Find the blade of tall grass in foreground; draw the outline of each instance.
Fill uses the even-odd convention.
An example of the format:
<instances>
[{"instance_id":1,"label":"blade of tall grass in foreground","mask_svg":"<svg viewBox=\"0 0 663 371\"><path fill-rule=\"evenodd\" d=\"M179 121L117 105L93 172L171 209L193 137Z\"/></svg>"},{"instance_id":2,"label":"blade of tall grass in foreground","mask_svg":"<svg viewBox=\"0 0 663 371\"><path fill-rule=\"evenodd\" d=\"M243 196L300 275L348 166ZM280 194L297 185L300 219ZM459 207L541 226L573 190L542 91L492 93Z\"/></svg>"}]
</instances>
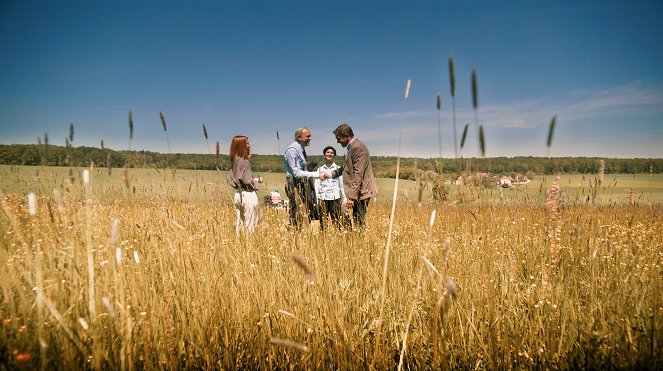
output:
<instances>
[{"instance_id":1,"label":"blade of tall grass in foreground","mask_svg":"<svg viewBox=\"0 0 663 371\"><path fill-rule=\"evenodd\" d=\"M94 261L92 237L91 228L92 230L92 201L90 175L90 171L86 168L83 172L83 181L85 189L85 194L86 206L85 210L86 214L86 243L88 278L88 307L91 320L94 320L96 316L95 291L94 282Z\"/></svg>"},{"instance_id":2,"label":"blade of tall grass in foreground","mask_svg":"<svg viewBox=\"0 0 663 371\"><path fill-rule=\"evenodd\" d=\"M167 131L167 127L165 119L161 111L159 113L163 129L166 137L169 153L170 154L172 153L168 135Z\"/></svg>"},{"instance_id":3,"label":"blade of tall grass in foreground","mask_svg":"<svg viewBox=\"0 0 663 371\"><path fill-rule=\"evenodd\" d=\"M280 139L278 129L276 132L277 141L277 145L278 153L281 154L280 147Z\"/></svg>"},{"instance_id":4,"label":"blade of tall grass in foreground","mask_svg":"<svg viewBox=\"0 0 663 371\"><path fill-rule=\"evenodd\" d=\"M483 130L479 126L478 121L479 123L478 114L478 87L476 70L473 70L471 75L472 87L472 98L475 120L475 128L477 131L479 143L478 141L478 148L479 156L484 157L485 155L485 143L482 143L483 137Z\"/></svg>"},{"instance_id":5,"label":"blade of tall grass in foreground","mask_svg":"<svg viewBox=\"0 0 663 371\"><path fill-rule=\"evenodd\" d=\"M209 144L208 137L208 133L205 125L204 123L202 124L204 137L206 141L208 152L208 154L211 154Z\"/></svg>"},{"instance_id":6,"label":"blade of tall grass in foreground","mask_svg":"<svg viewBox=\"0 0 663 371\"><path fill-rule=\"evenodd\" d=\"M467 136L469 124L465 124L461 138L460 148L462 152L462 150Z\"/></svg>"},{"instance_id":7,"label":"blade of tall grass in foreground","mask_svg":"<svg viewBox=\"0 0 663 371\"><path fill-rule=\"evenodd\" d=\"M73 142L74 138L74 124L72 123L70 123L69 132L69 141L72 142Z\"/></svg>"},{"instance_id":8,"label":"blade of tall grass in foreground","mask_svg":"<svg viewBox=\"0 0 663 371\"><path fill-rule=\"evenodd\" d=\"M554 133L554 131L556 123L557 116L555 114L552 119L549 125L549 127L547 139L547 157L550 157L550 151Z\"/></svg>"},{"instance_id":9,"label":"blade of tall grass in foreground","mask_svg":"<svg viewBox=\"0 0 663 371\"><path fill-rule=\"evenodd\" d=\"M437 96L436 106L437 110L438 126L438 141L439 157L441 160L442 156L442 146L441 141L442 143L441 122L440 112L441 110L441 98L439 94Z\"/></svg>"},{"instance_id":10,"label":"blade of tall grass in foreground","mask_svg":"<svg viewBox=\"0 0 663 371\"><path fill-rule=\"evenodd\" d=\"M216 153L216 169L219 170L220 170L219 168L220 150L220 145L218 141L216 143L215 155Z\"/></svg>"},{"instance_id":11,"label":"blade of tall grass in foreground","mask_svg":"<svg viewBox=\"0 0 663 371\"><path fill-rule=\"evenodd\" d=\"M479 141L481 157L484 157L485 155L485 139L483 127L481 124L479 127Z\"/></svg>"},{"instance_id":12,"label":"blade of tall grass in foreground","mask_svg":"<svg viewBox=\"0 0 663 371\"><path fill-rule=\"evenodd\" d=\"M132 112L133 111L129 110L128 120L129 134L129 151L131 151L133 135L134 125L132 118ZM103 141L102 143L102 148L103 146Z\"/></svg>"},{"instance_id":13,"label":"blade of tall grass in foreground","mask_svg":"<svg viewBox=\"0 0 663 371\"><path fill-rule=\"evenodd\" d=\"M398 184L400 168L400 159L402 136L404 116L411 87L411 79L408 79L405 90L399 135L396 170L394 186L394 191L389 223L387 243L386 243L384 259L382 288L380 294L380 306L377 324L375 347L372 365L374 366L379 353L382 321L386 296L387 273L392 236L398 188Z\"/></svg>"},{"instance_id":14,"label":"blade of tall grass in foreground","mask_svg":"<svg viewBox=\"0 0 663 371\"><path fill-rule=\"evenodd\" d=\"M456 128L456 124L455 101L455 84L454 67L453 56L450 56L448 62L449 66L450 84L450 90L452 101L453 132L454 138L454 152L456 159L458 156L458 149Z\"/></svg>"}]
</instances>

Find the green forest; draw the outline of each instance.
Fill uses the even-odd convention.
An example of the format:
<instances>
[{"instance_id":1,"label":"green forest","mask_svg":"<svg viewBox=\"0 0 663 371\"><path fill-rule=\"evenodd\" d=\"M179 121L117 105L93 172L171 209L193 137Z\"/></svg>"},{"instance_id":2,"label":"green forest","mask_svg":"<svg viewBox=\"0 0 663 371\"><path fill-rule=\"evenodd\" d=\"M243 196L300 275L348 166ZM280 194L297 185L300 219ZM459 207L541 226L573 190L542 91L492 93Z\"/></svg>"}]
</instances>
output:
<instances>
[{"instance_id":1,"label":"green forest","mask_svg":"<svg viewBox=\"0 0 663 371\"><path fill-rule=\"evenodd\" d=\"M642 158L628 159L581 157L496 157L492 158L461 158L455 159L441 158L401 158L400 178L414 180L417 174L429 171L453 176L476 173L490 173L496 175L528 174L533 175L572 174L594 174L599 173L602 159L605 174L624 174L661 173L663 169L663 159L650 159ZM117 151L107 148L62 146L39 144L35 145L14 144L0 146L0 163L5 165L62 166L78 167L89 166L92 162L98 167L122 168L127 167L144 167L212 170L218 167L223 170L229 168L229 159L227 155L203 154L185 154L179 153L167 154L145 151ZM252 158L253 170L259 172L283 172L284 168L282 155L262 155L254 154ZM376 178L395 178L397 156L372 156L372 165ZM323 156L309 156L309 163L323 164ZM337 162L342 162L342 156Z\"/></svg>"}]
</instances>

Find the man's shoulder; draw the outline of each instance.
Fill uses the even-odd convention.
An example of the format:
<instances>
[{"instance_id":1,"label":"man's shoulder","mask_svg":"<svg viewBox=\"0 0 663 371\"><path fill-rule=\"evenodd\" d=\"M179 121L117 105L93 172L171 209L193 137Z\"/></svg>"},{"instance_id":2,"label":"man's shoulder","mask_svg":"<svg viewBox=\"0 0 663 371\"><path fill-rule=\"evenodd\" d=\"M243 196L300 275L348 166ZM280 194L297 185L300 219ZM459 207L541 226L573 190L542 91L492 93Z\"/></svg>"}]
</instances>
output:
<instances>
[{"instance_id":1,"label":"man's shoulder","mask_svg":"<svg viewBox=\"0 0 663 371\"><path fill-rule=\"evenodd\" d=\"M299 143L298 143L295 141L287 147L284 153L284 155L285 155L290 153L291 155L294 151L295 154L299 153L300 149Z\"/></svg>"},{"instance_id":2,"label":"man's shoulder","mask_svg":"<svg viewBox=\"0 0 663 371\"><path fill-rule=\"evenodd\" d=\"M355 138L355 140L350 150L351 151L359 151L366 152L368 151L367 147L363 142L358 139Z\"/></svg>"}]
</instances>

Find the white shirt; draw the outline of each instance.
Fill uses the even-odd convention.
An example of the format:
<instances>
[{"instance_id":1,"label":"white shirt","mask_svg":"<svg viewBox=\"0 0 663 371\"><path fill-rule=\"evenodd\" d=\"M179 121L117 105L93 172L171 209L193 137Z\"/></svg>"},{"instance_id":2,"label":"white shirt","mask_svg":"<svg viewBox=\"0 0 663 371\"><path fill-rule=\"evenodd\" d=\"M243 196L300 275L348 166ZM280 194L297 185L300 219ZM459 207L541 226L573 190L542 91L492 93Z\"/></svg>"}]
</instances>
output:
<instances>
[{"instance_id":1,"label":"white shirt","mask_svg":"<svg viewBox=\"0 0 663 371\"><path fill-rule=\"evenodd\" d=\"M317 197L320 200L335 200L342 197L343 201L341 202L346 202L346 197L343 188L342 175L334 179L331 178L332 172L340 167L333 162L329 167L325 164L318 168L318 172L326 172L329 177L324 180L316 179L314 183Z\"/></svg>"}]
</instances>

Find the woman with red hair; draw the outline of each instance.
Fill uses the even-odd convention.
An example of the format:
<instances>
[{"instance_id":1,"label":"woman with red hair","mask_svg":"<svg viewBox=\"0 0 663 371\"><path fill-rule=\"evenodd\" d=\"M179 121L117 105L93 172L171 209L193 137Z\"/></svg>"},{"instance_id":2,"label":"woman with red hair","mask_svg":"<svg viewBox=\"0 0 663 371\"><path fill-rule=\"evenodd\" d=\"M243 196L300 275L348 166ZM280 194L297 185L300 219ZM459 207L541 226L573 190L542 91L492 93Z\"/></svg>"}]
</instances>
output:
<instances>
[{"instance_id":1,"label":"woman with red hair","mask_svg":"<svg viewBox=\"0 0 663 371\"><path fill-rule=\"evenodd\" d=\"M236 209L236 232L238 236L241 229L245 229L250 233L254 232L258 219L258 198L256 192L259 188L260 178L254 178L253 175L250 162L251 154L249 141L247 137L242 135L237 135L232 140L229 154L232 166L228 175L228 181L231 186L236 189L233 202Z\"/></svg>"}]
</instances>

